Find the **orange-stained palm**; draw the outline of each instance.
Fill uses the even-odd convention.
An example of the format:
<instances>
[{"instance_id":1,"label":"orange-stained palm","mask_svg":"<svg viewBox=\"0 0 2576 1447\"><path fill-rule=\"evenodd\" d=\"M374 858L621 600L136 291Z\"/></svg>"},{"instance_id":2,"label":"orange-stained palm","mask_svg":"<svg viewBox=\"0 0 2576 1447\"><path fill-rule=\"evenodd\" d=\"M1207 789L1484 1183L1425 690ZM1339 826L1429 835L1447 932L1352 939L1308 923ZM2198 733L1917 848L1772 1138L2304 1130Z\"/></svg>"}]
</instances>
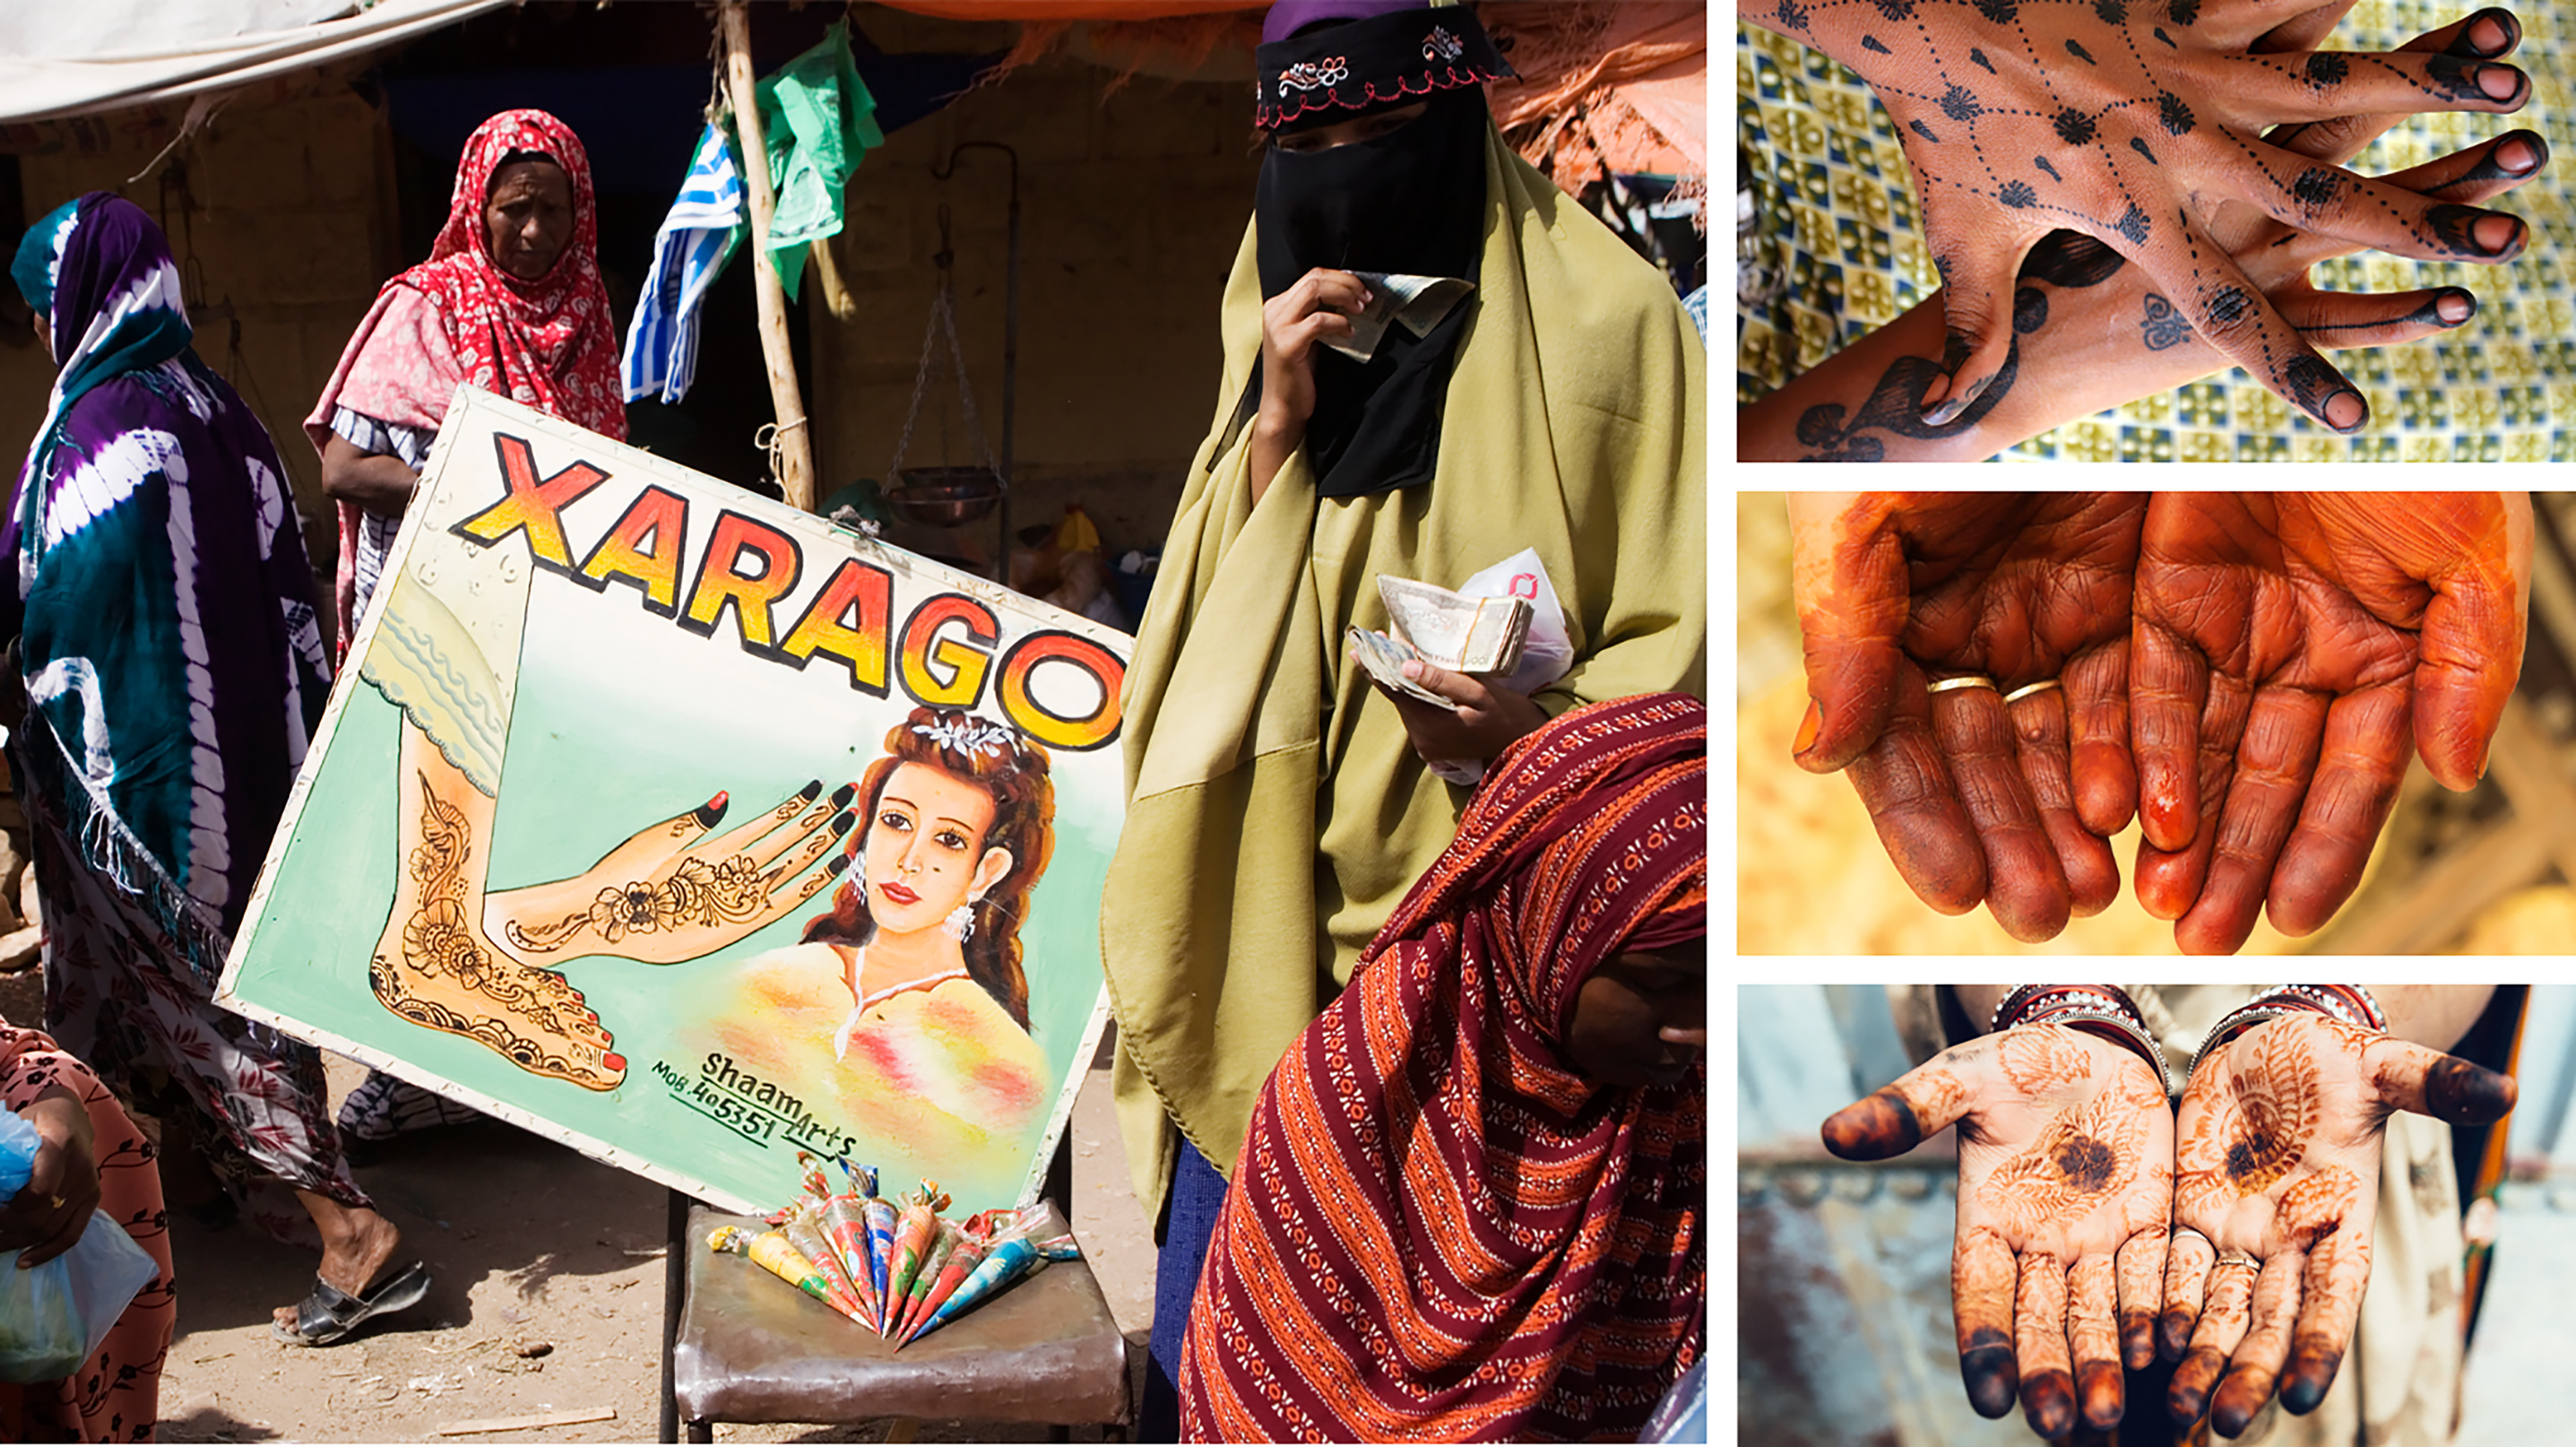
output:
<instances>
[{"instance_id":1,"label":"orange-stained palm","mask_svg":"<svg viewBox=\"0 0 2576 1447\"><path fill-rule=\"evenodd\" d=\"M2018 1392L2032 1430L2056 1440L2080 1425L2107 1431L2123 1414L2121 1359L2140 1369L2150 1362L2172 1196L2173 1126L2162 1084L2137 1055L2092 1035L2058 1025L2025 1026L1956 1047L1826 1120L1821 1131L1828 1150L1848 1160L1897 1156L1953 1122L1959 1126L1958 1215L1953 1267L1954 1313L1964 1381L1974 1409L1986 1417L2002 1416Z\"/></svg>"},{"instance_id":2,"label":"orange-stained palm","mask_svg":"<svg viewBox=\"0 0 2576 1447\"><path fill-rule=\"evenodd\" d=\"M1847 768L1899 873L1928 905L1956 915L1983 901L2018 939L2052 938L2071 913L2094 914L2117 893L2118 874L2104 839L2127 823L2136 797L2128 737L2126 663L2132 578L2148 499L2138 494L1790 494L1794 580L1812 709L1798 739L1797 762L1816 773ZM2052 678L2064 685L2006 706L1995 690L1926 693L1927 675L1985 674L2005 690Z\"/></svg>"},{"instance_id":3,"label":"orange-stained palm","mask_svg":"<svg viewBox=\"0 0 2576 1447\"><path fill-rule=\"evenodd\" d=\"M2286 1409L2303 1414L2323 1400L2351 1338L2369 1276L2384 1125L2391 1113L2406 1109L2458 1124L2486 1124L2510 1110L2516 1093L2511 1079L2431 1048L2302 1013L2256 1025L2198 1064L2180 1106L2174 1181L2174 1231L2157 1340L2163 1356L2180 1361L2167 1400L2174 1420L2187 1425L2207 1409L2220 1436L2235 1437L2278 1388ZM2217 1263L2220 1252L2251 1256Z\"/></svg>"},{"instance_id":4,"label":"orange-stained palm","mask_svg":"<svg viewBox=\"0 0 2576 1447\"><path fill-rule=\"evenodd\" d=\"M2401 781L2412 743L2440 783L2464 790L2483 772L2486 749L2520 670L2532 521L2527 496L2497 493L2162 493L2148 506L2136 575L2130 682L2137 797L2146 836L2136 869L2138 897L2190 951L2229 952L2241 946L2267 900L2274 926L2301 935L2322 926L2353 890Z\"/></svg>"}]
</instances>

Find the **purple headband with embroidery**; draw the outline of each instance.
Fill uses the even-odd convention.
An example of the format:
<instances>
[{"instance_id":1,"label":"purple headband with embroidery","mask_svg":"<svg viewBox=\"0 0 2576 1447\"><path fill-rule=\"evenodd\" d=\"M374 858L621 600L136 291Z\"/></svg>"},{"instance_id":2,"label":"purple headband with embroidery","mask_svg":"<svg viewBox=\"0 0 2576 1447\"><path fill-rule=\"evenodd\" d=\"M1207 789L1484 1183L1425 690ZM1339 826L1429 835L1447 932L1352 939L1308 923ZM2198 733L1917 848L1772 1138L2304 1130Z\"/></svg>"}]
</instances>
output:
<instances>
[{"instance_id":1,"label":"purple headband with embroidery","mask_svg":"<svg viewBox=\"0 0 2576 1447\"><path fill-rule=\"evenodd\" d=\"M1431 8L1417 0L1280 0L1265 18L1264 41L1256 50L1256 125L1271 131L1320 112L1362 113L1408 104L1433 94L1515 75L1472 13L1461 7ZM1300 36L1297 30L1331 18L1350 22Z\"/></svg>"}]
</instances>

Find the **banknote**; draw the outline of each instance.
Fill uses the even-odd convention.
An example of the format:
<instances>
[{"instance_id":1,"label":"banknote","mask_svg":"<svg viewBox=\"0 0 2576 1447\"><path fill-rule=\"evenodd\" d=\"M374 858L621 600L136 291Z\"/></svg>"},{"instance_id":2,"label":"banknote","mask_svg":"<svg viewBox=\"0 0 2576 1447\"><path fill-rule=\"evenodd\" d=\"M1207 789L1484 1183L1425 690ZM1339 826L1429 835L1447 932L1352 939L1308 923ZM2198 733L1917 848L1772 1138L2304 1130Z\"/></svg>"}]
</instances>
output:
<instances>
[{"instance_id":1,"label":"banknote","mask_svg":"<svg viewBox=\"0 0 2576 1447\"><path fill-rule=\"evenodd\" d=\"M1401 671L1404 663L1421 658L1417 652L1399 640L1377 631L1354 626L1346 629L1346 640L1352 657L1372 679L1392 692L1446 708L1455 707L1450 701L1406 679Z\"/></svg>"},{"instance_id":2,"label":"banknote","mask_svg":"<svg viewBox=\"0 0 2576 1447\"><path fill-rule=\"evenodd\" d=\"M1400 274L1354 272L1372 292L1372 303L1363 311L1350 317L1354 334L1347 338L1324 338L1325 345L1364 363L1372 358L1390 325L1400 325L1416 337L1423 336L1473 290L1472 284L1460 279Z\"/></svg>"},{"instance_id":3,"label":"banknote","mask_svg":"<svg viewBox=\"0 0 2576 1447\"><path fill-rule=\"evenodd\" d=\"M1468 597L1437 586L1381 574L1376 581L1391 621L1390 632L1424 659L1452 671L1481 675L1509 676L1518 666L1534 612L1529 600L1513 597Z\"/></svg>"}]
</instances>

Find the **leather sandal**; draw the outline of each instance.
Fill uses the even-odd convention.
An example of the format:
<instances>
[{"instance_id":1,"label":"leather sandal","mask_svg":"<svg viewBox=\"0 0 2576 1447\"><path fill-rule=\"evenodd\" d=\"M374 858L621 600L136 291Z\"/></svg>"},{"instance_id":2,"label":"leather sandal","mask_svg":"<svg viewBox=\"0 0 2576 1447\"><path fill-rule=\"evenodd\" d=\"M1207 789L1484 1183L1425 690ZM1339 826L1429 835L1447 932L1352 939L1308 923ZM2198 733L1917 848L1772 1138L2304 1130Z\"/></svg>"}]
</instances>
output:
<instances>
[{"instance_id":1,"label":"leather sandal","mask_svg":"<svg viewBox=\"0 0 2576 1447\"><path fill-rule=\"evenodd\" d=\"M272 1337L285 1344L309 1347L334 1345L372 1318L405 1310L418 1304L427 1293L431 1280L423 1263L415 1261L356 1297L341 1291L317 1276L313 1292L296 1306L296 1326L292 1331L272 1321Z\"/></svg>"}]
</instances>

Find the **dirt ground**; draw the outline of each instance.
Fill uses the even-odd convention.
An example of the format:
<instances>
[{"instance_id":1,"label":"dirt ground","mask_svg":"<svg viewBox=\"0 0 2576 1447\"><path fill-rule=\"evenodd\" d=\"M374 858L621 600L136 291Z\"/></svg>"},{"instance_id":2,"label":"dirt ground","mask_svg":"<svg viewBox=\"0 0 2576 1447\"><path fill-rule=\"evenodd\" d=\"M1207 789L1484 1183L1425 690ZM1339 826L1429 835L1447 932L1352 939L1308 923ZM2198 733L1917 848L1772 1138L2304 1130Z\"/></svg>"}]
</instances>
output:
<instances>
[{"instance_id":1,"label":"dirt ground","mask_svg":"<svg viewBox=\"0 0 2576 1447\"><path fill-rule=\"evenodd\" d=\"M663 1187L497 1122L441 1130L389 1147L357 1175L404 1234L403 1257L426 1261L435 1281L424 1304L331 1349L281 1346L268 1335L270 1312L309 1291L316 1259L239 1224L215 1233L174 1212L170 1234L179 1284L179 1319L161 1387L162 1442L362 1441L551 1442L652 1441L658 1426L667 1193ZM1074 1113L1075 1231L1137 1361L1150 1326L1154 1272L1151 1235L1133 1194L1109 1102L1106 1070L1090 1074ZM1038 1441L1046 1434L1038 1425L883 1420L831 1426L718 1426L718 1442ZM447 1438L440 1428L469 1420L610 1409L614 1418L566 1426ZM41 986L32 970L0 978L0 1016L23 1023L41 1020ZM331 1059L334 1100L363 1077L357 1066Z\"/></svg>"}]
</instances>

